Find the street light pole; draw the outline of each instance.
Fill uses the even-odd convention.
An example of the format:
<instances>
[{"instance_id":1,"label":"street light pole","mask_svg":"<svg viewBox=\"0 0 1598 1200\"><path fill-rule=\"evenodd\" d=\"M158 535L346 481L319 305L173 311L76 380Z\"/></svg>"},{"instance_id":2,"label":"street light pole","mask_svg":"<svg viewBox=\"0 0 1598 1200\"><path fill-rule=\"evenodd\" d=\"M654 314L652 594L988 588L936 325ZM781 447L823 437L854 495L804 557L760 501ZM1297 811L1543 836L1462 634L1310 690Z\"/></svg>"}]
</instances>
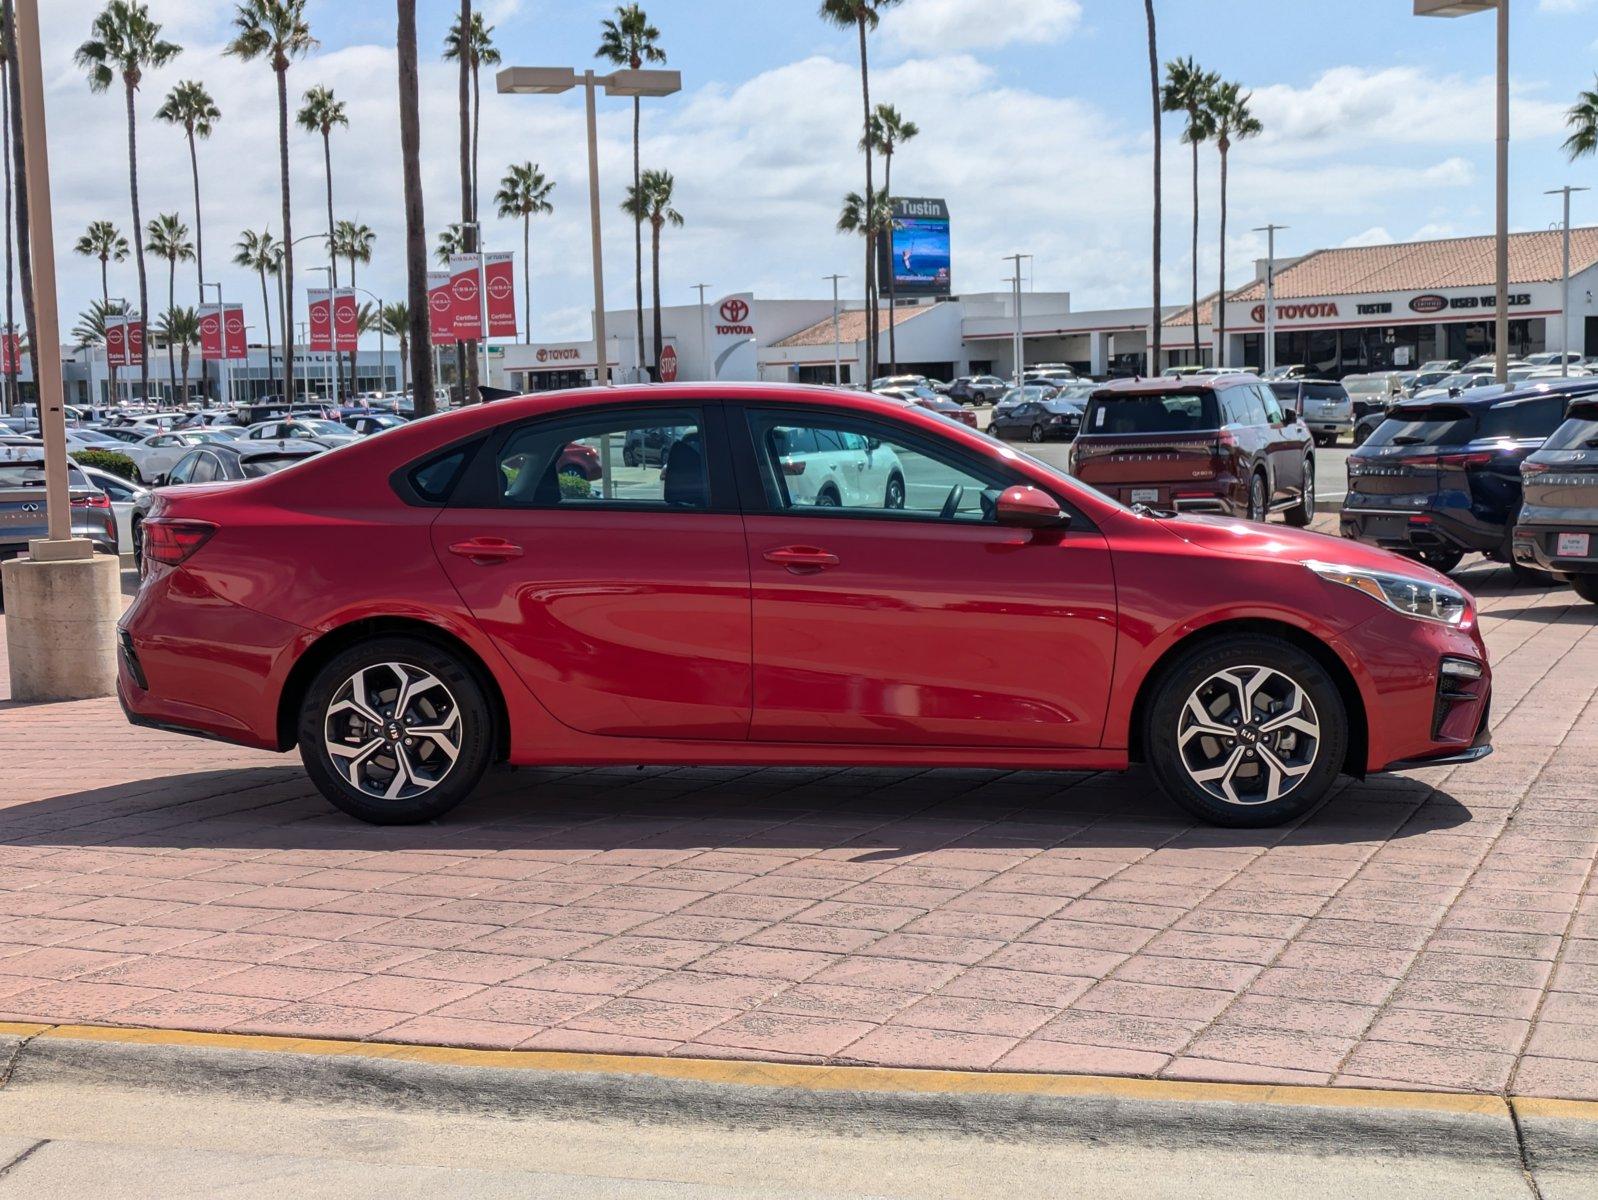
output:
<instances>
[{"instance_id":1,"label":"street light pole","mask_svg":"<svg viewBox=\"0 0 1598 1200\"><path fill-rule=\"evenodd\" d=\"M1265 283L1263 334L1265 345L1262 358L1264 371L1268 372L1275 368L1274 323L1274 233L1290 227L1269 223L1263 227L1257 227L1251 231L1267 233L1267 263ZM1222 302L1218 296L1217 302Z\"/></svg>"},{"instance_id":2,"label":"street light pole","mask_svg":"<svg viewBox=\"0 0 1598 1200\"><path fill-rule=\"evenodd\" d=\"M1571 226L1570 197L1573 192L1590 190L1589 188L1566 185L1560 188L1545 191L1545 195L1561 195L1563 199L1562 234L1561 360L1561 377L1568 377L1569 371L1568 355L1570 348L1570 307L1569 303Z\"/></svg>"},{"instance_id":3,"label":"street light pole","mask_svg":"<svg viewBox=\"0 0 1598 1200\"><path fill-rule=\"evenodd\" d=\"M834 386L841 386L841 339L839 297L839 282L848 276L836 273L822 278L831 281L833 289L834 370Z\"/></svg>"},{"instance_id":4,"label":"street light pole","mask_svg":"<svg viewBox=\"0 0 1598 1200\"><path fill-rule=\"evenodd\" d=\"M1004 261L1012 262L1014 266L1014 285L1015 329L1013 342L1014 368L1014 386L1021 387L1024 370L1024 332L1022 308L1021 271L1021 259L1031 260L1033 255L1016 253L1005 257Z\"/></svg>"},{"instance_id":5,"label":"street light pole","mask_svg":"<svg viewBox=\"0 0 1598 1200\"><path fill-rule=\"evenodd\" d=\"M607 95L629 97L670 95L681 89L681 74L673 70L625 69L598 76L589 68L580 75L571 67L506 67L496 74L496 90L501 94L558 94L579 86L584 87L588 149L590 221L594 299L594 324L596 359L596 383L610 383L604 305L595 88L603 87ZM637 350L641 361L643 350L641 345Z\"/></svg>"},{"instance_id":6,"label":"street light pole","mask_svg":"<svg viewBox=\"0 0 1598 1200\"><path fill-rule=\"evenodd\" d=\"M691 286L698 292L699 300L699 326L701 349L701 360L702 366L708 367L708 355L706 321L705 295L707 290L711 285L707 283L699 283Z\"/></svg>"}]
</instances>

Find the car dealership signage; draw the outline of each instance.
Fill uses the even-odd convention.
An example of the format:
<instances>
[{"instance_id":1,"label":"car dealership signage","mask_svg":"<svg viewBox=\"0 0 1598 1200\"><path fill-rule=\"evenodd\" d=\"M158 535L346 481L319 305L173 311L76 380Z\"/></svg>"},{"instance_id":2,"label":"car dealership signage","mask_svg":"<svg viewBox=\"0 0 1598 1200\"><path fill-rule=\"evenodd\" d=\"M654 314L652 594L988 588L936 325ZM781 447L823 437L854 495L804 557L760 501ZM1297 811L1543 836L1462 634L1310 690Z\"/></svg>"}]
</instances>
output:
<instances>
[{"instance_id":1,"label":"car dealership signage","mask_svg":"<svg viewBox=\"0 0 1598 1200\"><path fill-rule=\"evenodd\" d=\"M1477 319L1496 310L1495 295L1475 289L1452 289L1449 293L1404 291L1320 298L1280 300L1274 304L1274 327L1280 331L1303 327L1414 324L1426 320L1445 322ZM1509 294L1509 310L1548 312L1559 308L1558 284L1525 285ZM1228 308L1228 326L1238 332L1253 332L1264 325L1265 309L1264 303L1232 301Z\"/></svg>"}]
</instances>

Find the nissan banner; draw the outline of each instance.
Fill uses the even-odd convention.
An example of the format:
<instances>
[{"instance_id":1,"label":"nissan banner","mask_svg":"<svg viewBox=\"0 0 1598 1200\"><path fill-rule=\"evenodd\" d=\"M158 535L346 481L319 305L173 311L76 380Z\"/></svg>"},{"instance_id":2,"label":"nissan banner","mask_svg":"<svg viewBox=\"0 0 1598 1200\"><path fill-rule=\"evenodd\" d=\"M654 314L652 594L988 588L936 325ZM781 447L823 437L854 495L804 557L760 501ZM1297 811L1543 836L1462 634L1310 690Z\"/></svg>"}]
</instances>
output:
<instances>
[{"instance_id":1,"label":"nissan banner","mask_svg":"<svg viewBox=\"0 0 1598 1200\"><path fill-rule=\"evenodd\" d=\"M481 306L478 279L478 255L450 255L451 324L455 339L461 341L477 341L483 338Z\"/></svg>"},{"instance_id":2,"label":"nissan banner","mask_svg":"<svg viewBox=\"0 0 1598 1200\"><path fill-rule=\"evenodd\" d=\"M0 374L11 375L19 372L21 368L20 355L20 337L16 334L0 334Z\"/></svg>"},{"instance_id":3,"label":"nissan banner","mask_svg":"<svg viewBox=\"0 0 1598 1200\"><path fill-rule=\"evenodd\" d=\"M245 360L248 356L243 306L239 305L227 305L223 310L224 330L224 358L228 360Z\"/></svg>"},{"instance_id":4,"label":"nissan banner","mask_svg":"<svg viewBox=\"0 0 1598 1200\"><path fill-rule=\"evenodd\" d=\"M518 334L515 302L514 254L509 252L485 253L485 281L490 337L514 337Z\"/></svg>"},{"instance_id":5,"label":"nissan banner","mask_svg":"<svg viewBox=\"0 0 1598 1200\"><path fill-rule=\"evenodd\" d=\"M453 300L450 287L451 276L449 271L427 271L426 276L430 334L433 345L453 345L457 340L453 330L452 319Z\"/></svg>"},{"instance_id":6,"label":"nissan banner","mask_svg":"<svg viewBox=\"0 0 1598 1200\"><path fill-rule=\"evenodd\" d=\"M313 352L330 352L333 348L332 323L333 294L330 289L308 289L309 319L309 350Z\"/></svg>"},{"instance_id":7,"label":"nissan banner","mask_svg":"<svg viewBox=\"0 0 1598 1200\"><path fill-rule=\"evenodd\" d=\"M112 366L120 367L141 365L144 360L144 328L142 320L132 316L122 315L108 315L105 321L108 363Z\"/></svg>"},{"instance_id":8,"label":"nissan banner","mask_svg":"<svg viewBox=\"0 0 1598 1200\"><path fill-rule=\"evenodd\" d=\"M202 361L219 361L223 359L225 338L223 309L221 305L203 305L198 310Z\"/></svg>"},{"instance_id":9,"label":"nissan banner","mask_svg":"<svg viewBox=\"0 0 1598 1200\"><path fill-rule=\"evenodd\" d=\"M359 326L358 306L354 289L340 289L333 293L333 332L334 348L340 352L352 352L357 349Z\"/></svg>"}]
</instances>

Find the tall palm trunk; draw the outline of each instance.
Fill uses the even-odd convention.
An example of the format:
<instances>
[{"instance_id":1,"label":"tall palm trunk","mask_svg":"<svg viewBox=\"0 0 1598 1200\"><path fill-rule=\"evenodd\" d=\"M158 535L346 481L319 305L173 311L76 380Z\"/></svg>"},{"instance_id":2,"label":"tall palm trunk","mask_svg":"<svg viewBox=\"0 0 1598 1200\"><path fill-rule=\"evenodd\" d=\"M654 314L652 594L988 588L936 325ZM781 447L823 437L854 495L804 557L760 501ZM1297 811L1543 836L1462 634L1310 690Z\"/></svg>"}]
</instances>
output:
<instances>
[{"instance_id":1,"label":"tall palm trunk","mask_svg":"<svg viewBox=\"0 0 1598 1200\"><path fill-rule=\"evenodd\" d=\"M196 142L192 125L186 125L186 129L192 174L195 214L196 260L199 304L203 306L205 302L205 276L203 262L203 222L201 213L200 190L200 182L198 170ZM187 368L185 364L185 400L187 400ZM209 376L207 371L206 377L208 393Z\"/></svg>"},{"instance_id":2,"label":"tall palm trunk","mask_svg":"<svg viewBox=\"0 0 1598 1200\"><path fill-rule=\"evenodd\" d=\"M99 257L102 279L102 316L109 314L108 269L109 254L103 252ZM108 403L115 403L116 367L111 362L109 342L108 336L105 341L108 372Z\"/></svg>"},{"instance_id":3,"label":"tall palm trunk","mask_svg":"<svg viewBox=\"0 0 1598 1200\"><path fill-rule=\"evenodd\" d=\"M875 240L872 217L875 210L872 166L869 79L866 23L863 10L857 21L857 27L861 72L865 166L865 208L867 232L866 237L865 291L867 300L866 328L866 382L875 377L877 368L877 332L879 323L876 303Z\"/></svg>"},{"instance_id":4,"label":"tall palm trunk","mask_svg":"<svg viewBox=\"0 0 1598 1200\"><path fill-rule=\"evenodd\" d=\"M888 331L889 374L897 374L895 300L896 265L893 258L892 227L890 210L890 224L883 232L886 243L888 262L887 282L888 302L887 321ZM892 149L884 149L884 195L891 205L892 198L891 177Z\"/></svg>"},{"instance_id":5,"label":"tall palm trunk","mask_svg":"<svg viewBox=\"0 0 1598 1200\"><path fill-rule=\"evenodd\" d=\"M1216 304L1216 326L1218 334L1218 348L1216 365L1224 368L1228 361L1225 315L1226 287L1226 264L1227 192L1228 145L1223 138L1219 144L1220 162L1219 284Z\"/></svg>"},{"instance_id":6,"label":"tall palm trunk","mask_svg":"<svg viewBox=\"0 0 1598 1200\"><path fill-rule=\"evenodd\" d=\"M479 151L480 129L480 67L475 48L471 52L472 130L471 161L471 198L472 220L479 220Z\"/></svg>"},{"instance_id":7,"label":"tall palm trunk","mask_svg":"<svg viewBox=\"0 0 1598 1200\"><path fill-rule=\"evenodd\" d=\"M1158 376L1161 371L1161 337L1163 316L1161 298L1162 220L1161 167L1161 110L1155 12L1152 0L1145 0L1145 7L1153 116L1153 189L1152 268L1151 272L1152 294L1151 341L1146 369L1148 374Z\"/></svg>"},{"instance_id":8,"label":"tall palm trunk","mask_svg":"<svg viewBox=\"0 0 1598 1200\"><path fill-rule=\"evenodd\" d=\"M324 144L324 161L326 185L326 201L328 237L329 287L335 291L338 287L338 257L336 251L332 177L330 147L330 131L324 127L322 133ZM335 366L333 375L338 376L336 338L337 325L335 315L337 307L335 299L330 298L329 309L329 344L333 347L331 353Z\"/></svg>"},{"instance_id":9,"label":"tall palm trunk","mask_svg":"<svg viewBox=\"0 0 1598 1200\"><path fill-rule=\"evenodd\" d=\"M29 355L36 367L35 349L37 345L30 238L30 213L26 185L26 155L21 122L21 90L19 73L12 68L6 81L10 109L8 127L11 143L11 162L15 180L23 185L14 189L16 253L19 270ZM16 47L15 9L10 0L5 0L3 16L4 37L7 47ZM15 49L11 51L13 68L15 64ZM39 375L35 369L35 388Z\"/></svg>"},{"instance_id":10,"label":"tall palm trunk","mask_svg":"<svg viewBox=\"0 0 1598 1200\"><path fill-rule=\"evenodd\" d=\"M182 374L182 397L183 403L186 407L190 397L189 378L191 358L191 351L189 345L186 341L181 352Z\"/></svg>"},{"instance_id":11,"label":"tall palm trunk","mask_svg":"<svg viewBox=\"0 0 1598 1200\"><path fill-rule=\"evenodd\" d=\"M0 149L4 162L5 310L5 335L14 334L14 245L12 237L13 184L12 162L10 153L11 143L9 80L11 69L10 59L0 58ZM4 394L0 398L0 414L13 412L17 401L17 354L8 355L5 373Z\"/></svg>"},{"instance_id":12,"label":"tall palm trunk","mask_svg":"<svg viewBox=\"0 0 1598 1200\"><path fill-rule=\"evenodd\" d=\"M641 366L648 367L642 361L644 354L643 291L643 269L641 232L643 217L641 208L634 216L635 232L635 310L637 351ZM641 195L640 133L641 111L640 98L635 95L633 108L633 195ZM630 65L636 70L639 66L639 61L635 56Z\"/></svg>"},{"instance_id":13,"label":"tall palm trunk","mask_svg":"<svg viewBox=\"0 0 1598 1200\"><path fill-rule=\"evenodd\" d=\"M659 364L663 344L660 304L661 300L660 277L660 237L663 218L652 219L651 269L652 275L652 286L653 362Z\"/></svg>"},{"instance_id":14,"label":"tall palm trunk","mask_svg":"<svg viewBox=\"0 0 1598 1200\"><path fill-rule=\"evenodd\" d=\"M472 54L470 41L472 0L461 0L461 27L463 41L460 56L458 90L460 133L459 159L461 189L462 251L469 254L477 251L480 231L474 226L471 149L470 65ZM461 400L463 404L477 402L478 396L477 342L460 344L458 355L461 385Z\"/></svg>"},{"instance_id":15,"label":"tall palm trunk","mask_svg":"<svg viewBox=\"0 0 1598 1200\"><path fill-rule=\"evenodd\" d=\"M1192 315L1194 364L1202 364L1198 314L1199 309L1198 255L1199 235L1199 144L1196 139L1192 143L1192 156L1193 160L1192 183L1193 216L1192 233Z\"/></svg>"},{"instance_id":16,"label":"tall palm trunk","mask_svg":"<svg viewBox=\"0 0 1598 1200\"><path fill-rule=\"evenodd\" d=\"M175 279L177 258L173 257L169 262L169 303L167 313L167 322L169 334L167 341L167 354L169 361L169 380L172 402L176 404L178 391L175 358L175 349L170 335L175 309Z\"/></svg>"},{"instance_id":17,"label":"tall palm trunk","mask_svg":"<svg viewBox=\"0 0 1598 1200\"><path fill-rule=\"evenodd\" d=\"M402 171L406 232L405 246L410 360L409 369L414 413L418 418L434 412L433 374L429 308L426 284L427 254L420 157L418 57L414 0L397 0L397 76L402 154Z\"/></svg>"},{"instance_id":18,"label":"tall palm trunk","mask_svg":"<svg viewBox=\"0 0 1598 1200\"><path fill-rule=\"evenodd\" d=\"M525 319L524 344L531 344L531 334L530 263L530 213L524 213L524 248L523 263L524 285L524 315Z\"/></svg>"},{"instance_id":19,"label":"tall palm trunk","mask_svg":"<svg viewBox=\"0 0 1598 1200\"><path fill-rule=\"evenodd\" d=\"M267 281L267 274L264 264L258 270L262 294L266 357L266 367L269 377L271 370L271 357L273 350L272 324L270 313L271 306Z\"/></svg>"},{"instance_id":20,"label":"tall palm trunk","mask_svg":"<svg viewBox=\"0 0 1598 1200\"><path fill-rule=\"evenodd\" d=\"M346 390L346 397L353 398L357 393L357 367L359 327L357 327L357 348L348 353L348 386ZM349 286L352 291L356 290L356 277L357 263L355 257L352 253L349 264Z\"/></svg>"},{"instance_id":21,"label":"tall palm trunk","mask_svg":"<svg viewBox=\"0 0 1598 1200\"><path fill-rule=\"evenodd\" d=\"M287 59L280 56L273 62L277 80L281 202L284 233L283 237L284 255L280 278L282 313L281 325L285 333L285 348L283 368L283 401L292 403L294 399L295 377L293 330L294 303L293 244L288 140L289 110L286 76L288 65Z\"/></svg>"},{"instance_id":22,"label":"tall palm trunk","mask_svg":"<svg viewBox=\"0 0 1598 1200\"><path fill-rule=\"evenodd\" d=\"M135 88L132 80L124 76L125 104L128 123L129 180L139 304L138 320L148 326L148 286L143 237L144 232L140 210L136 142ZM147 348L141 349L139 366L140 402L145 402L149 393L149 356ZM19 237L20 233L20 215L23 205L19 193Z\"/></svg>"}]
</instances>

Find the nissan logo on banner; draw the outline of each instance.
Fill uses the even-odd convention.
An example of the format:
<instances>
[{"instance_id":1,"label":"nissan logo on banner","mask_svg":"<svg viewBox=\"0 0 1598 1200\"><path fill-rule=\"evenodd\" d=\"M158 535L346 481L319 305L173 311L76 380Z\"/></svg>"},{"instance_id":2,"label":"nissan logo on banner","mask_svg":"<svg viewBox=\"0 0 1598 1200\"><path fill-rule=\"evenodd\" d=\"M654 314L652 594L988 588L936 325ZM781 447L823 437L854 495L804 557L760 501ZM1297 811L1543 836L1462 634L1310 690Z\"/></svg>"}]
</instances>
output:
<instances>
[{"instance_id":1,"label":"nissan logo on banner","mask_svg":"<svg viewBox=\"0 0 1598 1200\"><path fill-rule=\"evenodd\" d=\"M745 292L729 295L717 301L707 322L708 327L711 375L715 379L754 380L758 378L758 367L755 349L756 330L753 309L754 294Z\"/></svg>"}]
</instances>

